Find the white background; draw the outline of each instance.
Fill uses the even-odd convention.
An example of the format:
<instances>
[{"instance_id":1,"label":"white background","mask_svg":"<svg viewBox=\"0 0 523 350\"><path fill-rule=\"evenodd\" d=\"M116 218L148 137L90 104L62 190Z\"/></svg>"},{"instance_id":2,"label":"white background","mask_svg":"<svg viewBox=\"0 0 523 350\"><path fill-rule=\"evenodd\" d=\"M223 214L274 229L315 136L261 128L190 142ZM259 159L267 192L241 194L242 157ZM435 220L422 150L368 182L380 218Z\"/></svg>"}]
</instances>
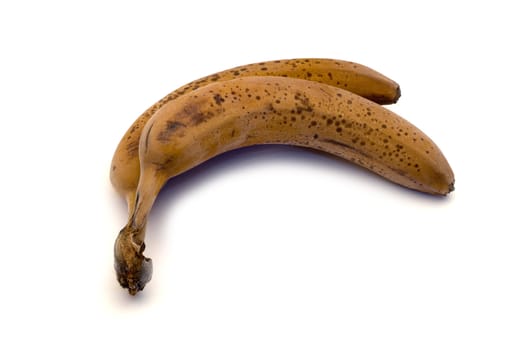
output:
<instances>
[{"instance_id":1,"label":"white background","mask_svg":"<svg viewBox=\"0 0 523 350\"><path fill-rule=\"evenodd\" d=\"M517 1L441 1L432 3L404 1L279 1L241 2L192 0L175 2L53 1L5 1L0 6L0 87L2 183L0 321L0 346L4 349L55 348L192 349L523 349L523 231L521 222L522 94L521 12ZM162 193L149 219L146 254L154 259L154 277L143 293L133 298L119 287L114 276L112 250L114 238L126 220L126 204L112 189L108 176L112 154L123 133L139 114L171 90L201 76L246 63L292 57L329 57L355 61L372 67L399 82L404 96L391 108L429 134L444 152L456 173L456 191L446 199L437 199L400 188L349 164L319 154L286 147L258 147L220 157L170 182Z\"/></svg>"}]
</instances>

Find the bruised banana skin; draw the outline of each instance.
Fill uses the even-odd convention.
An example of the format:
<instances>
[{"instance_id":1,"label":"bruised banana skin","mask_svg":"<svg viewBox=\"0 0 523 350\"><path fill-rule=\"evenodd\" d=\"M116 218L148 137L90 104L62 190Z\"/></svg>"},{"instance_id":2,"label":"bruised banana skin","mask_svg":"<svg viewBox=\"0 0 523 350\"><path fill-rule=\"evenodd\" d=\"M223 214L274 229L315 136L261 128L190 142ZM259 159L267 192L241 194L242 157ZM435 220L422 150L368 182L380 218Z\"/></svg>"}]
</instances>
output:
<instances>
[{"instance_id":1,"label":"bruised banana skin","mask_svg":"<svg viewBox=\"0 0 523 350\"><path fill-rule=\"evenodd\" d=\"M262 62L241 66L210 75L185 85L174 91L153 105L140 116L127 131L121 140L117 148L112 161L110 175L113 186L121 195L125 197L129 205L133 203L140 174L140 166L138 156L139 140L144 126L151 117L164 105L191 91L214 82L230 80L235 78L249 76L283 76L315 81L339 87L353 92L381 104L393 104L400 98L400 89L398 84L392 80L372 69L357 63L339 60L313 58L315 59L292 59ZM132 210L131 205L128 210Z\"/></svg>"},{"instance_id":2,"label":"bruised banana skin","mask_svg":"<svg viewBox=\"0 0 523 350\"><path fill-rule=\"evenodd\" d=\"M115 266L120 284L134 294L143 288L151 276L151 261L143 255L145 232L147 217L158 193L168 179L180 174L221 153L247 146L261 144L286 144L306 147L324 151L360 165L398 184L419 191L442 196L453 190L454 175L446 159L433 141L415 126L389 110L360 96L345 90L319 83L298 79L275 77L245 77L208 85L178 98L175 103L166 103L145 126L140 143L141 173L134 205L128 222L117 238L115 246Z\"/></svg>"}]
</instances>

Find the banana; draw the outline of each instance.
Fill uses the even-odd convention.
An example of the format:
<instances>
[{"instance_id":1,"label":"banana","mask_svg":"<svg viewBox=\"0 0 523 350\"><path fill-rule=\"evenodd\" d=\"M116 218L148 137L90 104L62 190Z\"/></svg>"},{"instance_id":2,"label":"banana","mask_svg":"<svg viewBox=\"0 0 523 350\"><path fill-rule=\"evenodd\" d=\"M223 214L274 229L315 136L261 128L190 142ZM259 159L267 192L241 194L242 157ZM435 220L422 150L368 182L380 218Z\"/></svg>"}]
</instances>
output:
<instances>
[{"instance_id":1,"label":"banana","mask_svg":"<svg viewBox=\"0 0 523 350\"><path fill-rule=\"evenodd\" d=\"M450 166L441 151L431 139L415 126L386 108L349 91L325 84L296 78L267 76L253 76L212 83L180 96L174 101L165 103L145 125L140 139L139 152L141 172L134 200L127 224L120 232L114 246L116 272L120 284L133 295L142 290L151 277L152 261L143 255L146 223L148 215L157 195L168 179L180 174L219 154L246 146L262 144L287 144L315 149L335 155L364 167L391 181L411 189L437 195L445 195L453 190L454 176Z\"/></svg>"},{"instance_id":2,"label":"banana","mask_svg":"<svg viewBox=\"0 0 523 350\"><path fill-rule=\"evenodd\" d=\"M367 67L357 63L339 60L315 58L311 59L290 59L255 63L230 69L202 78L183 86L172 92L145 111L131 126L121 140L113 157L110 175L113 186L127 201L131 212L140 173L140 166L138 156L139 139L144 126L151 117L164 105L189 92L213 82L229 80L246 76L284 76L316 81L335 86L348 90L381 104L389 104L394 103L400 98L400 89L398 84L381 74Z\"/></svg>"}]
</instances>

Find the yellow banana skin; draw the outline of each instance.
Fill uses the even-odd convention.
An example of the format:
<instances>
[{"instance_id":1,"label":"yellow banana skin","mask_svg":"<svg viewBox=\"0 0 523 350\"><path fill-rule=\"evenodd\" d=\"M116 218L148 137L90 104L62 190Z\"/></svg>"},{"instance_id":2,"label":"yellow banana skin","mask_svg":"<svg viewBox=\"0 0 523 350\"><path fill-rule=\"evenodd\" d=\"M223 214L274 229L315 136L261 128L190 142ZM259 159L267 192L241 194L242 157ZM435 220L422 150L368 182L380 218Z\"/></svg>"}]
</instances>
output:
<instances>
[{"instance_id":1,"label":"yellow banana skin","mask_svg":"<svg viewBox=\"0 0 523 350\"><path fill-rule=\"evenodd\" d=\"M430 138L409 122L385 108L354 93L321 83L294 78L269 76L265 77L247 77L212 83L179 97L176 101L162 106L149 121L143 131L139 144L141 172L133 207L127 224L118 235L115 245L115 266L120 284L134 294L143 288L151 276L152 268L151 261L143 255L146 223L148 215L158 193L168 179L184 172L217 155L230 150L257 144L286 144L300 146L324 151L360 165L398 184L419 191L442 196L453 190L454 175L444 155Z\"/></svg>"},{"instance_id":2,"label":"yellow banana skin","mask_svg":"<svg viewBox=\"0 0 523 350\"><path fill-rule=\"evenodd\" d=\"M113 157L110 175L113 186L127 201L131 211L140 174L140 166L138 156L139 139L144 126L151 117L164 105L191 91L214 82L224 81L247 76L283 76L315 81L339 87L348 90L381 104L393 104L400 98L400 89L398 84L392 80L372 69L357 63L340 60L316 58L291 59L261 62L237 67L204 77L181 87L168 95L153 105L140 116L127 131L121 140Z\"/></svg>"}]
</instances>

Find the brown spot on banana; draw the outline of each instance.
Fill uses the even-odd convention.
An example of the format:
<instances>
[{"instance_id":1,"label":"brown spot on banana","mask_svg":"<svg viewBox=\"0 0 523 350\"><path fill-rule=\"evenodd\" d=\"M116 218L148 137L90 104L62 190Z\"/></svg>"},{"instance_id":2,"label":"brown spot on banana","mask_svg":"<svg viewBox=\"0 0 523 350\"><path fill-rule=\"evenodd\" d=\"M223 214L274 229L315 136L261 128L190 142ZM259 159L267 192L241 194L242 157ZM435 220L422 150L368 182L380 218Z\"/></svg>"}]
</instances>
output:
<instances>
[{"instance_id":1,"label":"brown spot on banana","mask_svg":"<svg viewBox=\"0 0 523 350\"><path fill-rule=\"evenodd\" d=\"M185 124L177 121L169 121L165 124L164 129L157 137L159 141L165 140L169 140L170 137L172 133L181 131L180 130L180 128L185 128L186 126ZM150 132L146 132L146 139L144 143L148 148L150 137Z\"/></svg>"},{"instance_id":2,"label":"brown spot on banana","mask_svg":"<svg viewBox=\"0 0 523 350\"><path fill-rule=\"evenodd\" d=\"M249 76L277 76L297 78L325 83L345 89L382 104L395 103L400 96L399 84L374 70L359 64L346 61L330 59L288 59L256 63L233 68L199 79L183 86L167 95L144 112L131 126L121 140L114 154L111 167L116 169L110 172L111 181L116 190L127 198L133 198L138 182L140 171L138 156L138 145L143 128L152 116L164 105L187 93L214 82L230 80L235 78ZM219 106L221 102L221 96L213 101ZM196 120L206 120L201 116L195 116Z\"/></svg>"}]
</instances>

